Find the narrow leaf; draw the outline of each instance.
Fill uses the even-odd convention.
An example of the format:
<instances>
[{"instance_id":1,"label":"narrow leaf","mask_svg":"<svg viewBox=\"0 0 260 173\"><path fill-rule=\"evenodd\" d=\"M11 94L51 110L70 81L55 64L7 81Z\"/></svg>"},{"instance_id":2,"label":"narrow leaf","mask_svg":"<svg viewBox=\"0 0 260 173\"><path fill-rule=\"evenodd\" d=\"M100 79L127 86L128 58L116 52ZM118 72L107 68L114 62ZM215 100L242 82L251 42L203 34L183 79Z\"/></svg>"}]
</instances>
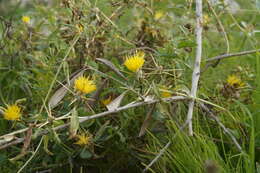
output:
<instances>
[{"instance_id":1,"label":"narrow leaf","mask_svg":"<svg viewBox=\"0 0 260 173\"><path fill-rule=\"evenodd\" d=\"M116 73L120 76L126 80L128 79L118 70L118 69L111 61L101 58L97 58L95 59L101 62L107 66Z\"/></svg>"},{"instance_id":2,"label":"narrow leaf","mask_svg":"<svg viewBox=\"0 0 260 173\"><path fill-rule=\"evenodd\" d=\"M71 114L73 115L71 115L70 124L70 138L72 138L76 136L79 126L79 122L78 113L75 107L74 107Z\"/></svg>"},{"instance_id":3,"label":"narrow leaf","mask_svg":"<svg viewBox=\"0 0 260 173\"><path fill-rule=\"evenodd\" d=\"M44 135L43 139L44 147L45 152L49 155L53 155L53 153L49 151L48 146L49 140L49 136L45 135Z\"/></svg>"}]
</instances>

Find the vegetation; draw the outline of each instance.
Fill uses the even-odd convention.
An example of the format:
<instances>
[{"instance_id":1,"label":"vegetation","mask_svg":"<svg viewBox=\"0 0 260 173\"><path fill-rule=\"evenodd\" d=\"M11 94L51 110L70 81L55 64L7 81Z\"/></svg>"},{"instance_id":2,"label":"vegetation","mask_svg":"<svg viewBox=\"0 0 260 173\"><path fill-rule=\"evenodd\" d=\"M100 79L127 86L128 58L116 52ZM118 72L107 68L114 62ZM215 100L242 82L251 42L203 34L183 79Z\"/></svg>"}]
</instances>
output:
<instances>
[{"instance_id":1,"label":"vegetation","mask_svg":"<svg viewBox=\"0 0 260 173\"><path fill-rule=\"evenodd\" d=\"M260 41L260 1L239 0L235 1L203 1L203 15L202 56L200 76L196 97L190 97L190 89L192 85L192 76L196 52L196 3L192 0L99 0L93 1L83 0L29 1L22 0L18 3L2 0L0 4L0 49L0 164L1 172L112 172L178 172L182 173L199 172L213 173L218 172L249 172L260 172L259 160L260 134L260 57L259 49ZM187 116L189 101L195 99L192 122L194 135L189 135ZM211 59L224 53L228 58ZM244 53L234 56L229 53ZM243 51L254 50L250 52Z\"/></svg>"}]
</instances>

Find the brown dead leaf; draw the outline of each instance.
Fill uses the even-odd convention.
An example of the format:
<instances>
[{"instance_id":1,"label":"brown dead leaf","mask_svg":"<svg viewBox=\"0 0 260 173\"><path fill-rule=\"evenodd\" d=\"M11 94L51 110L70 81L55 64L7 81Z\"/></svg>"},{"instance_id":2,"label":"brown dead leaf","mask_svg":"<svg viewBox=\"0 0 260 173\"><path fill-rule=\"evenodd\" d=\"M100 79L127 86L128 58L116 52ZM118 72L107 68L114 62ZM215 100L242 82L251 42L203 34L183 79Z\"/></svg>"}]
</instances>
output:
<instances>
[{"instance_id":1,"label":"brown dead leaf","mask_svg":"<svg viewBox=\"0 0 260 173\"><path fill-rule=\"evenodd\" d=\"M29 148L31 141L32 135L32 131L33 125L31 124L28 129L27 132L27 133L24 140L24 144L20 154L19 154L15 157L11 159L10 160L10 161L14 161L18 160L27 154L27 149Z\"/></svg>"},{"instance_id":2,"label":"brown dead leaf","mask_svg":"<svg viewBox=\"0 0 260 173\"><path fill-rule=\"evenodd\" d=\"M149 124L152 117L152 112L153 114L156 104L155 102L154 104L152 104L150 108L148 113L147 114L145 119L141 127L138 137L139 137L143 136L146 132L146 128L147 129Z\"/></svg>"}]
</instances>

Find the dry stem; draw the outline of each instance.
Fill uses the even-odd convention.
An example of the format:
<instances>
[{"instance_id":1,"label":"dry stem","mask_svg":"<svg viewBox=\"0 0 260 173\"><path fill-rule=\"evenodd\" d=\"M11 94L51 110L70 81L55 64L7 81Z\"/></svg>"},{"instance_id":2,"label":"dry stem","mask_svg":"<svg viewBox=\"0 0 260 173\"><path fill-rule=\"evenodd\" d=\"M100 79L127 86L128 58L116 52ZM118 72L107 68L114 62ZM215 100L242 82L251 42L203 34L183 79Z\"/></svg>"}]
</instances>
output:
<instances>
[{"instance_id":1,"label":"dry stem","mask_svg":"<svg viewBox=\"0 0 260 173\"><path fill-rule=\"evenodd\" d=\"M195 61L194 66L192 77L192 84L191 91L190 95L192 98L189 103L189 107L187 116L187 120L189 129L189 135L193 136L192 122L193 112L195 100L200 74L200 68L202 52L202 32L203 28L202 25L203 21L202 14L202 0L196 0L196 18L197 16L196 23L196 41L197 45L196 52L196 57Z\"/></svg>"}]
</instances>

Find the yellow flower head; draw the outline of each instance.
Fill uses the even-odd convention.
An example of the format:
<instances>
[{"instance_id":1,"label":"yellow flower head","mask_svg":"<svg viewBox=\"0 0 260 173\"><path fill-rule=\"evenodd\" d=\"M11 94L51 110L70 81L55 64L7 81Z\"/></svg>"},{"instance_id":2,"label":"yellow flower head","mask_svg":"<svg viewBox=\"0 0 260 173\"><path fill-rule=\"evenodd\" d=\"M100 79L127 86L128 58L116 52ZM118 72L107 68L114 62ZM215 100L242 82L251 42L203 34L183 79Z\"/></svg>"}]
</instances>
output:
<instances>
[{"instance_id":1,"label":"yellow flower head","mask_svg":"<svg viewBox=\"0 0 260 173\"><path fill-rule=\"evenodd\" d=\"M101 100L101 103L106 106L107 105L111 103L112 99L112 97L110 95L108 98Z\"/></svg>"},{"instance_id":2,"label":"yellow flower head","mask_svg":"<svg viewBox=\"0 0 260 173\"><path fill-rule=\"evenodd\" d=\"M30 22L30 17L27 16L23 16L22 19L23 22L27 24L31 23Z\"/></svg>"},{"instance_id":3,"label":"yellow flower head","mask_svg":"<svg viewBox=\"0 0 260 173\"><path fill-rule=\"evenodd\" d=\"M8 120L19 120L19 119L21 116L21 108L19 106L15 105L8 105L6 109L4 109L4 114L3 114L5 119Z\"/></svg>"},{"instance_id":4,"label":"yellow flower head","mask_svg":"<svg viewBox=\"0 0 260 173\"><path fill-rule=\"evenodd\" d=\"M203 24L206 25L210 22L210 19L208 15L206 13L203 17Z\"/></svg>"},{"instance_id":5,"label":"yellow flower head","mask_svg":"<svg viewBox=\"0 0 260 173\"><path fill-rule=\"evenodd\" d=\"M145 61L144 57L145 55L145 53L141 51L140 51L138 52L137 52L132 56L127 57L127 58L124 63L124 64L127 68L129 70L133 72L137 72L143 65Z\"/></svg>"},{"instance_id":6,"label":"yellow flower head","mask_svg":"<svg viewBox=\"0 0 260 173\"><path fill-rule=\"evenodd\" d=\"M228 75L227 81L228 85L235 87L240 87L244 86L244 83L242 82L240 78L234 75L230 75L229 77Z\"/></svg>"},{"instance_id":7,"label":"yellow flower head","mask_svg":"<svg viewBox=\"0 0 260 173\"><path fill-rule=\"evenodd\" d=\"M88 133L85 134L77 135L78 140L79 141L75 142L75 144L83 146L85 145L89 145L90 144L92 139L92 135L88 134Z\"/></svg>"},{"instance_id":8,"label":"yellow flower head","mask_svg":"<svg viewBox=\"0 0 260 173\"><path fill-rule=\"evenodd\" d=\"M78 33L80 33L84 31L84 26L81 24L76 24L76 26Z\"/></svg>"},{"instance_id":9,"label":"yellow flower head","mask_svg":"<svg viewBox=\"0 0 260 173\"><path fill-rule=\"evenodd\" d=\"M172 94L168 89L168 88L164 86L159 89L160 90L160 94L162 98L167 98L172 96Z\"/></svg>"},{"instance_id":10,"label":"yellow flower head","mask_svg":"<svg viewBox=\"0 0 260 173\"><path fill-rule=\"evenodd\" d=\"M79 77L75 80L74 84L74 88L78 91L82 93L87 94L92 92L96 90L96 86L93 80L90 80L89 77L87 78L83 76L80 77Z\"/></svg>"},{"instance_id":11,"label":"yellow flower head","mask_svg":"<svg viewBox=\"0 0 260 173\"><path fill-rule=\"evenodd\" d=\"M158 20L164 16L164 13L161 11L156 11L154 17L155 20Z\"/></svg>"}]
</instances>

